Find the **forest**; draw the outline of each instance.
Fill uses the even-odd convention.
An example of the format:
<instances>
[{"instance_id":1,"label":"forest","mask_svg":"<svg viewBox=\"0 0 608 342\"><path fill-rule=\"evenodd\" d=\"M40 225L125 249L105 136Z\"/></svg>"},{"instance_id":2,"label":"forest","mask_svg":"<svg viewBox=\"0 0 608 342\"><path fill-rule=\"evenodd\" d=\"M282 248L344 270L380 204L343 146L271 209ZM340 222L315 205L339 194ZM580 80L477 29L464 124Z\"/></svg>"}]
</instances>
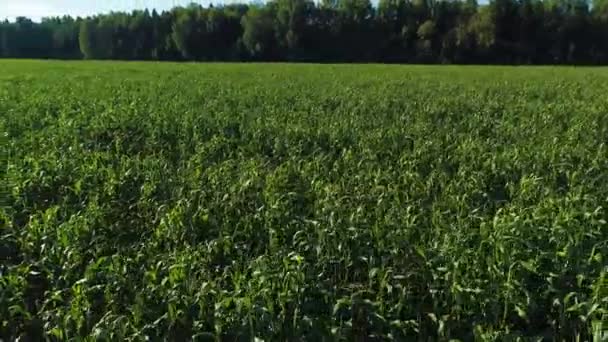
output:
<instances>
[{"instance_id":1,"label":"forest","mask_svg":"<svg viewBox=\"0 0 608 342\"><path fill-rule=\"evenodd\" d=\"M317 3L305 0L277 0L263 3L176 7L168 11L138 10L130 13L115 12L83 18L63 17L44 18L40 23L24 17L0 23L0 58L91 59L189 61L247 61L332 62L428 63L461 64L562 64L595 65L608 63L608 0L595 0L591 3L580 0L496 0L480 5L475 0L455 1L417 0L381 0L376 4L366 0L323 0Z\"/></svg>"}]
</instances>

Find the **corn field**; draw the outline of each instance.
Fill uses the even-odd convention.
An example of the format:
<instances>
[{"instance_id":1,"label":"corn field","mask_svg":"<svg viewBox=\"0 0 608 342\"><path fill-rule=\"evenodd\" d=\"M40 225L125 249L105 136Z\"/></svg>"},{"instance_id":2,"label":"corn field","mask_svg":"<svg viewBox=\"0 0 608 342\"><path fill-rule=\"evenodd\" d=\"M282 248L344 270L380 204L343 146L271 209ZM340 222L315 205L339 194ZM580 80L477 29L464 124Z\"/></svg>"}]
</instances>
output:
<instances>
[{"instance_id":1,"label":"corn field","mask_svg":"<svg viewBox=\"0 0 608 342\"><path fill-rule=\"evenodd\" d=\"M245 64L201 64L13 61L0 61L0 111L2 198L0 217L0 340L63 341L390 341L545 341L592 341L596 324L608 315L607 271L608 257L608 68Z\"/></svg>"}]
</instances>

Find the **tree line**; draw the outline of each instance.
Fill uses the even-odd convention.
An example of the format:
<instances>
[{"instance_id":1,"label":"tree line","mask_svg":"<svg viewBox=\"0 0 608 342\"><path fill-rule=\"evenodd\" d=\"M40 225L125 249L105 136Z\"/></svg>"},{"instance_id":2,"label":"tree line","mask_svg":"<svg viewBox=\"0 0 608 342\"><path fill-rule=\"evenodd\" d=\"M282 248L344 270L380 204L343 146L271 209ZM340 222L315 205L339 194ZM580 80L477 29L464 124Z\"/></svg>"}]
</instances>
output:
<instances>
[{"instance_id":1,"label":"tree line","mask_svg":"<svg viewBox=\"0 0 608 342\"><path fill-rule=\"evenodd\" d=\"M584 0L493 0L488 4L480 5L474 0L380 0L376 7L368 0L323 0L318 3L306 0L275 0L266 3L240 4L178 7L163 12L140 10L129 13L117 12L84 18L60 17L46 18L38 23L24 17L0 23L0 57L19 58L104 59L131 60L272 61L345 62L523 64L608 64L608 0L595 0L591 3Z\"/></svg>"}]
</instances>

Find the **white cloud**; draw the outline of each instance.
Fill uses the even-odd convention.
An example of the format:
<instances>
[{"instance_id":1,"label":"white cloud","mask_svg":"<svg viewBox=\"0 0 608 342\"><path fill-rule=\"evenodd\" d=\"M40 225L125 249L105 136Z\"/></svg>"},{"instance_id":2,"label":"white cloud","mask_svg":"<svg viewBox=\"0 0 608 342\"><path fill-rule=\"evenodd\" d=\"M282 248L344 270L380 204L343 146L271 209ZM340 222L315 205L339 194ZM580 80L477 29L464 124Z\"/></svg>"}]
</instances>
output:
<instances>
[{"instance_id":1,"label":"white cloud","mask_svg":"<svg viewBox=\"0 0 608 342\"><path fill-rule=\"evenodd\" d=\"M230 0L143 0L0 0L0 21L6 18L11 19L20 16L25 16L37 21L44 17L69 15L74 16L85 16L95 14L106 13L110 11L129 11L133 9L150 8L156 8L160 10L168 9L176 5L186 5L192 2L207 4L211 2L215 3L230 2Z\"/></svg>"},{"instance_id":2,"label":"white cloud","mask_svg":"<svg viewBox=\"0 0 608 342\"><path fill-rule=\"evenodd\" d=\"M62 15L61 11L46 1L42 0L5 0L0 2L0 16L11 19L20 16L26 16L35 20L39 20L41 17Z\"/></svg>"}]
</instances>

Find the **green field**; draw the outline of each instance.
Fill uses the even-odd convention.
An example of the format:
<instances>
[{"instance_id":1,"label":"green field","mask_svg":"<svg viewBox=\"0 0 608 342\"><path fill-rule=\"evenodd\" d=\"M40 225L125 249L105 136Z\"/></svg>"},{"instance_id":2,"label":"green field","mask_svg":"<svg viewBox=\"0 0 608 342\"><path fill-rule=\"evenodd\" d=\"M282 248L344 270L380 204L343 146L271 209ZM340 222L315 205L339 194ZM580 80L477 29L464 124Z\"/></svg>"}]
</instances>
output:
<instances>
[{"instance_id":1,"label":"green field","mask_svg":"<svg viewBox=\"0 0 608 342\"><path fill-rule=\"evenodd\" d=\"M608 311L608 293L601 289L608 261L608 68L241 64L196 64L14 61L0 61L0 123L4 160L0 170L5 188L0 235L0 339L59 340L135 340L276 341L464 340L503 340L521 337L584 341L590 338L592 323Z\"/></svg>"}]
</instances>

